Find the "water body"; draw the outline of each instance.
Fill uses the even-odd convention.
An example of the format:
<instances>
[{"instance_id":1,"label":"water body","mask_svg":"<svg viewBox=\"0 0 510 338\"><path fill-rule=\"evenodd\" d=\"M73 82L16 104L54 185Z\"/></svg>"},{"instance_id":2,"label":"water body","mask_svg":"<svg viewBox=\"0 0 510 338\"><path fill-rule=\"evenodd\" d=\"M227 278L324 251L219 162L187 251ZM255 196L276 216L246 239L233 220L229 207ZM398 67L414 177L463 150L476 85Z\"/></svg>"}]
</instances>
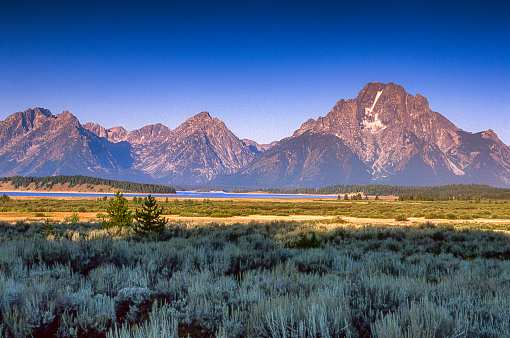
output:
<instances>
[{"instance_id":1,"label":"water body","mask_svg":"<svg viewBox=\"0 0 510 338\"><path fill-rule=\"evenodd\" d=\"M327 195L310 195L276 194L237 193L215 192L202 192L178 191L177 194L152 194L155 196L160 197L177 198L175 197L184 198L201 198L205 199L212 198L225 198L229 199L244 198L290 198L294 199L307 198L337 198L337 196ZM19 192L5 192L9 196L14 197L18 196L25 197L101 197L105 195L112 197L114 193L80 193L58 192L41 192L21 191ZM125 193L124 197L144 197L149 194ZM0 190L0 195L4 192Z\"/></svg>"}]
</instances>

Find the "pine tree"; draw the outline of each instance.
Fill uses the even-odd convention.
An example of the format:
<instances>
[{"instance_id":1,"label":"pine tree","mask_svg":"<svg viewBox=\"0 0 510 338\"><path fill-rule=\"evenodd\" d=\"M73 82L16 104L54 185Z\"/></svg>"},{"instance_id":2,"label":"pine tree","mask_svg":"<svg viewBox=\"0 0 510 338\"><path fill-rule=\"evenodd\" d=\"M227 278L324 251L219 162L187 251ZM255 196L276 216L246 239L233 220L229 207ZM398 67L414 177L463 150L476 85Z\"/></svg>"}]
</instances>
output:
<instances>
[{"instance_id":1,"label":"pine tree","mask_svg":"<svg viewBox=\"0 0 510 338\"><path fill-rule=\"evenodd\" d=\"M129 209L128 203L127 199L123 195L123 194L117 191L112 199L110 199L110 203L107 209L108 217L109 220L103 223L103 228L120 227L128 226L132 223L133 217L132 213Z\"/></svg>"},{"instance_id":2,"label":"pine tree","mask_svg":"<svg viewBox=\"0 0 510 338\"><path fill-rule=\"evenodd\" d=\"M142 206L142 210L135 210L135 218L138 223L133 228L136 233L144 236L148 235L152 232L159 234L163 233L167 221L164 217L160 217L163 211L163 207L158 207L155 197L152 197L149 193L148 197L145 197Z\"/></svg>"},{"instance_id":3,"label":"pine tree","mask_svg":"<svg viewBox=\"0 0 510 338\"><path fill-rule=\"evenodd\" d=\"M8 202L11 200L9 196L5 193L3 193L0 197L0 201L3 203Z\"/></svg>"}]
</instances>

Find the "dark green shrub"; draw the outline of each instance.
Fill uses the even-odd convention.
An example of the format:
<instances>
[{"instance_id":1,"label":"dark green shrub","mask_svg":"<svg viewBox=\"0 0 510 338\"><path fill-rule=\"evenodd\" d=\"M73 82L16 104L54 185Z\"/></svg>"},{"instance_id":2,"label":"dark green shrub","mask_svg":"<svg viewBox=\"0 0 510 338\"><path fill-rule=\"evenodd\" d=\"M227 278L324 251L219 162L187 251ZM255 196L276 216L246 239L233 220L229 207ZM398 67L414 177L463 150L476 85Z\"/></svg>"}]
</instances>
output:
<instances>
[{"instance_id":1,"label":"dark green shrub","mask_svg":"<svg viewBox=\"0 0 510 338\"><path fill-rule=\"evenodd\" d=\"M80 219L78 214L76 213L74 213L64 219L65 222L70 223L78 223Z\"/></svg>"},{"instance_id":2,"label":"dark green shrub","mask_svg":"<svg viewBox=\"0 0 510 338\"><path fill-rule=\"evenodd\" d=\"M320 248L321 246L321 242L316 236L315 232L312 232L310 237L303 235L301 235L299 239L295 243L295 247L304 249L311 248Z\"/></svg>"},{"instance_id":3,"label":"dark green shrub","mask_svg":"<svg viewBox=\"0 0 510 338\"><path fill-rule=\"evenodd\" d=\"M433 222L427 221L425 222L420 224L419 227L421 229L432 229L436 228L436 226Z\"/></svg>"},{"instance_id":4,"label":"dark green shrub","mask_svg":"<svg viewBox=\"0 0 510 338\"><path fill-rule=\"evenodd\" d=\"M5 193L3 193L0 197L0 202L4 203L7 202L11 201L10 197Z\"/></svg>"}]
</instances>

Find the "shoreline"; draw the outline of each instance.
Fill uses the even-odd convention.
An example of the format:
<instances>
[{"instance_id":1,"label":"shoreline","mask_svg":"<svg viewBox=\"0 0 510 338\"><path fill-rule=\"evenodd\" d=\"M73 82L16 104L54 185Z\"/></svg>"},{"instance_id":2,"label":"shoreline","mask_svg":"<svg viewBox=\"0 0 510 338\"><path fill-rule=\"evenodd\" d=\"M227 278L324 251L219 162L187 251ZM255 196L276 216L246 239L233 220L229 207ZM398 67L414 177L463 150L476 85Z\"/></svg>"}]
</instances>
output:
<instances>
[{"instance_id":1,"label":"shoreline","mask_svg":"<svg viewBox=\"0 0 510 338\"><path fill-rule=\"evenodd\" d=\"M125 196L146 196L150 194L152 196L162 198L166 197L171 198L204 199L204 198L223 199L235 198L238 199L294 199L302 199L311 198L309 199L325 198L330 199L339 197L335 194L327 195L299 194L274 194L262 192L232 193L221 191L197 192L199 191L176 191L176 194L168 193L154 193L132 192L121 192ZM56 190L52 191L44 190L0 190L0 194L5 193L10 197L17 198L38 198L42 197L47 198L63 198L67 197L80 198L92 198L105 196L113 196L115 192L98 192L76 191L66 191ZM9 193L18 194L41 194L56 195L54 196L17 196L9 195ZM197 196L185 196L185 194L197 194ZM59 194L69 195L71 196L55 196ZM94 196L76 196L84 194L90 195ZM216 194L221 196L207 196Z\"/></svg>"}]
</instances>

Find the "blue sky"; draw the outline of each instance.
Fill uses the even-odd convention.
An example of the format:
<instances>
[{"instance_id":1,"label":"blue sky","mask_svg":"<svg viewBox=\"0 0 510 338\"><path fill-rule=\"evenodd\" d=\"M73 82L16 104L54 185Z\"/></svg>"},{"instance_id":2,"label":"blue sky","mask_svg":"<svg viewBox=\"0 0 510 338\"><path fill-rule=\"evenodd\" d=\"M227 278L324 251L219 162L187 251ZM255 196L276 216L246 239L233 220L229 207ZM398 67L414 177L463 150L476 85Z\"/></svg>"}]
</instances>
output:
<instances>
[{"instance_id":1,"label":"blue sky","mask_svg":"<svg viewBox=\"0 0 510 338\"><path fill-rule=\"evenodd\" d=\"M506 1L399 1L163 1L18 1L4 3L0 12L0 121L15 112L37 107L48 108L55 114L67 109L82 122L95 122L107 127L121 125L130 130L160 122L173 129L186 119L204 110L223 121L239 137L265 143L288 136L308 119L326 115L339 99L354 98L367 82L395 82L414 95L419 93L428 98L431 109L441 113L462 129L473 132L493 129L506 144L510 145L510 4Z\"/></svg>"}]
</instances>

